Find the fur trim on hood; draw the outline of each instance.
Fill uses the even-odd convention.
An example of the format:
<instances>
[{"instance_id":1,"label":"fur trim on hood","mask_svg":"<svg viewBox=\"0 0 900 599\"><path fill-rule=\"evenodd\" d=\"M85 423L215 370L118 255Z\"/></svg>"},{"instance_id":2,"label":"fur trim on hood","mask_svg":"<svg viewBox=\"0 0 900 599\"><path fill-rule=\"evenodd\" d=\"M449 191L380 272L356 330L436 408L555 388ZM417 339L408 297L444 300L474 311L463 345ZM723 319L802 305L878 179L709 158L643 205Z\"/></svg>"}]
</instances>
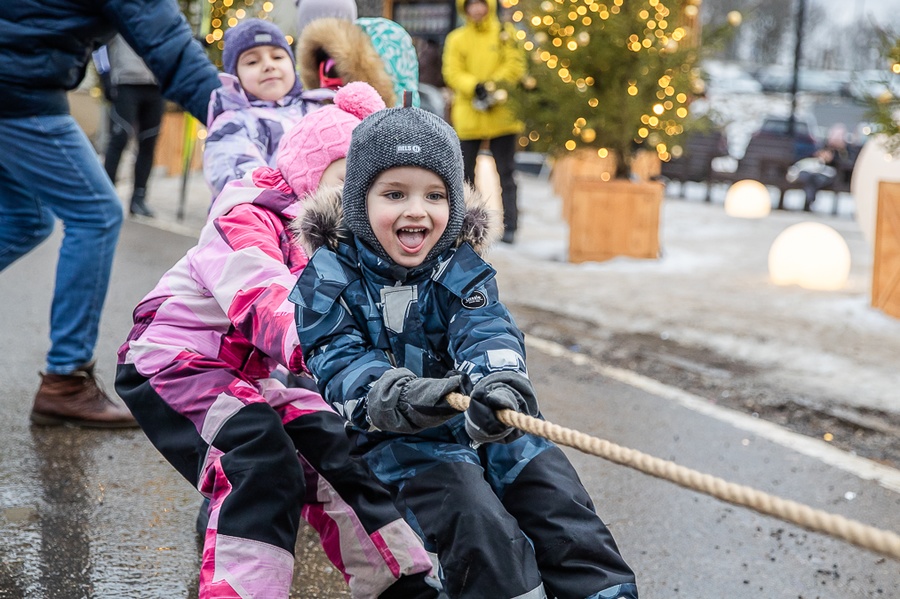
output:
<instances>
[{"instance_id":1,"label":"fur trim on hood","mask_svg":"<svg viewBox=\"0 0 900 599\"><path fill-rule=\"evenodd\" d=\"M322 189L304 199L302 206L302 212L290 225L298 242L310 257L319 248L325 246L332 250L336 250L339 242L349 237L350 233L342 221L342 187L331 187ZM467 241L479 255L484 255L490 246L497 241L502 233L502 222L497 211L489 208L484 197L471 186L465 185L465 199L466 211L463 224L454 246L454 248Z\"/></svg>"},{"instance_id":2,"label":"fur trim on hood","mask_svg":"<svg viewBox=\"0 0 900 599\"><path fill-rule=\"evenodd\" d=\"M364 81L376 89L387 106L394 106L396 102L392 80L387 72L383 61L365 31L356 24L342 19L332 18L321 18L312 22L304 28L297 45L298 64L301 81L305 89L315 89L320 87L317 55L322 51L335 61L338 73L342 76L344 84L356 81Z\"/></svg>"}]
</instances>

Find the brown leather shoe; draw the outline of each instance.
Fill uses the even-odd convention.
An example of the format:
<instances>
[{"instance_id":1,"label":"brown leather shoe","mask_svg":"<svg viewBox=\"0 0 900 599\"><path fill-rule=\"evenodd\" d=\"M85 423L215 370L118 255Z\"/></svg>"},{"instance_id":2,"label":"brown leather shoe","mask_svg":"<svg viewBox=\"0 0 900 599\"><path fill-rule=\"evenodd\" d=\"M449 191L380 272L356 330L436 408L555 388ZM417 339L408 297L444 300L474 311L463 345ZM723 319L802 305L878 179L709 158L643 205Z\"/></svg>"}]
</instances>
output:
<instances>
[{"instance_id":1,"label":"brown leather shoe","mask_svg":"<svg viewBox=\"0 0 900 599\"><path fill-rule=\"evenodd\" d=\"M99 385L94 373L94 363L92 362L67 375L47 374L41 373L42 383L36 394L30 418L33 424L52 426L67 424L84 427L109 428L125 428L138 426L134 418L126 407L113 402Z\"/></svg>"}]
</instances>

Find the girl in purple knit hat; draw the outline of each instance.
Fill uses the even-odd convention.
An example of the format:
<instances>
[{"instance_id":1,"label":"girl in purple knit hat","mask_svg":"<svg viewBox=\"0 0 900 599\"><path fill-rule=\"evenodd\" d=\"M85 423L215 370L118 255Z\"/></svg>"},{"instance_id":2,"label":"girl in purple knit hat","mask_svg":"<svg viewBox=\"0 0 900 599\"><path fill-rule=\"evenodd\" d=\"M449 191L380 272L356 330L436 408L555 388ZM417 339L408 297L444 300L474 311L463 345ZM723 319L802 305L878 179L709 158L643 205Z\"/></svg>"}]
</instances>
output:
<instances>
[{"instance_id":1,"label":"girl in purple knit hat","mask_svg":"<svg viewBox=\"0 0 900 599\"><path fill-rule=\"evenodd\" d=\"M319 188L342 184L351 133L363 117L385 106L374 89L364 83L351 83L337 92L333 104L308 115L283 137L274 167L260 166L226 187L214 201L197 245L168 272L134 310L134 327L119 352L116 389L158 451L210 501L200 572L199 597L288 598L291 589L296 538L301 516L319 533L325 553L344 575L353 598L429 599L440 597L430 560L420 540L397 512L390 497L359 458L352 457L343 419L323 401L304 364L288 294L309 259L294 241L288 225L297 214L305 197ZM284 384L286 369L294 377L291 387Z\"/></svg>"},{"instance_id":2,"label":"girl in purple knit hat","mask_svg":"<svg viewBox=\"0 0 900 599\"><path fill-rule=\"evenodd\" d=\"M304 91L295 72L293 52L283 32L274 23L254 18L245 20L225 32L222 58L224 73L218 75L223 85L211 95L207 120L208 129L203 159L205 177L215 198L228 182L240 179L246 173L259 166L275 166L276 151L282 136L306 115L330 102L335 92L322 89Z\"/></svg>"},{"instance_id":3,"label":"girl in purple knit hat","mask_svg":"<svg viewBox=\"0 0 900 599\"><path fill-rule=\"evenodd\" d=\"M240 179L244 174L259 166L275 166L276 153L281 137L305 115L330 103L335 91L320 85L317 79L308 81L306 90L296 72L294 55L284 34L275 24L252 17L225 31L222 57L224 73L220 74L222 85L211 96L207 121L208 130L204 153L204 175L214 195L218 195L228 182ZM367 51L375 52L369 47L346 47L347 56L358 56L353 60L355 76L344 81L366 81L384 94L384 87L389 93L391 84L380 59L364 60Z\"/></svg>"}]
</instances>

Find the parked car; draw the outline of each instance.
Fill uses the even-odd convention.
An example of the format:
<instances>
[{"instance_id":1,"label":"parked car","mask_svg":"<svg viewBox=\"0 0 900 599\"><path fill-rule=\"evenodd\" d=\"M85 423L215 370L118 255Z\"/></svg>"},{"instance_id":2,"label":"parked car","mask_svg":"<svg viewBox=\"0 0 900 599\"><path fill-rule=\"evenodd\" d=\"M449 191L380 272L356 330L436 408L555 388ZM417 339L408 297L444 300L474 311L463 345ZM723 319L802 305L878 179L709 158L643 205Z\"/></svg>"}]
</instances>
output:
<instances>
[{"instance_id":1,"label":"parked car","mask_svg":"<svg viewBox=\"0 0 900 599\"><path fill-rule=\"evenodd\" d=\"M789 92L791 88L792 76L792 68L781 65L771 65L759 69L755 74L756 78L760 83L764 92Z\"/></svg>"},{"instance_id":2,"label":"parked car","mask_svg":"<svg viewBox=\"0 0 900 599\"><path fill-rule=\"evenodd\" d=\"M715 60L708 60L703 62L702 67L707 85L707 90L711 93L722 92L727 93L756 94L762 92L762 85L747 72L737 64Z\"/></svg>"},{"instance_id":3,"label":"parked car","mask_svg":"<svg viewBox=\"0 0 900 599\"><path fill-rule=\"evenodd\" d=\"M794 121L793 134L795 145L795 155L797 160L813 155L820 145L815 136L816 128L814 120L809 116L797 116ZM790 137L790 116L769 116L764 119L759 129L751 135L751 143L754 138L762 136L775 137Z\"/></svg>"},{"instance_id":4,"label":"parked car","mask_svg":"<svg viewBox=\"0 0 900 599\"><path fill-rule=\"evenodd\" d=\"M840 95L844 93L850 81L850 74L845 71L817 70L802 68L798 74L798 91L826 95ZM771 65L759 69L755 75L762 86L763 91L770 92L786 93L791 91L793 82L793 68L782 65Z\"/></svg>"},{"instance_id":5,"label":"parked car","mask_svg":"<svg viewBox=\"0 0 900 599\"><path fill-rule=\"evenodd\" d=\"M849 86L850 95L855 99L863 101L873 98L877 99L887 92L895 96L900 96L900 75L895 74L888 70L864 70L853 74L850 81Z\"/></svg>"},{"instance_id":6,"label":"parked car","mask_svg":"<svg viewBox=\"0 0 900 599\"><path fill-rule=\"evenodd\" d=\"M846 89L849 84L850 74L845 71L823 70L800 70L798 85L800 91L815 93L825 95L841 95Z\"/></svg>"}]
</instances>

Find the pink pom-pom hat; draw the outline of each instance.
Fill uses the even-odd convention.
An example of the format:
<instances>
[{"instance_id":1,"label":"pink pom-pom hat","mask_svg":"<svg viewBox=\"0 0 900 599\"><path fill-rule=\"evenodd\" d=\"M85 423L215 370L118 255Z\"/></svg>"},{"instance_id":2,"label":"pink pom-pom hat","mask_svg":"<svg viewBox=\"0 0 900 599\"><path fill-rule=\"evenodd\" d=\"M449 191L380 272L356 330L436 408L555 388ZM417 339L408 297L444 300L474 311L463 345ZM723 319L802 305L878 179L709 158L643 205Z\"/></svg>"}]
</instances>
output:
<instances>
[{"instance_id":1,"label":"pink pom-pom hat","mask_svg":"<svg viewBox=\"0 0 900 599\"><path fill-rule=\"evenodd\" d=\"M281 140L276 161L277 167L296 195L301 196L315 191L326 168L335 161L346 157L353 129L367 116L385 108L385 104L375 89L365 82L351 82L337 91L333 104L319 109L302 118Z\"/></svg>"}]
</instances>

